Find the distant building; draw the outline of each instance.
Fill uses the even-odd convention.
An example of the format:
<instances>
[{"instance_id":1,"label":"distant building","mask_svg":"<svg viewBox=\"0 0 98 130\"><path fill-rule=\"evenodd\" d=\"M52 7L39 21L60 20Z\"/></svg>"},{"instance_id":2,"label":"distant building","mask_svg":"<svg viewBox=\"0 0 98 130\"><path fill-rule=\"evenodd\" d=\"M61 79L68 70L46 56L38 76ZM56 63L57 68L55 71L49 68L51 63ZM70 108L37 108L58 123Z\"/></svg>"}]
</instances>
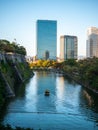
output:
<instances>
[{"instance_id":1,"label":"distant building","mask_svg":"<svg viewBox=\"0 0 98 130\"><path fill-rule=\"evenodd\" d=\"M94 27L89 27L91 28L88 28L87 32L87 36L86 49L86 56L90 58L95 57L93 56L98 57L98 28Z\"/></svg>"},{"instance_id":2,"label":"distant building","mask_svg":"<svg viewBox=\"0 0 98 130\"><path fill-rule=\"evenodd\" d=\"M69 59L77 59L77 43L78 41L76 36L75 36L63 35L65 36L61 36L60 39L60 55L59 60L62 61Z\"/></svg>"},{"instance_id":3,"label":"distant building","mask_svg":"<svg viewBox=\"0 0 98 130\"><path fill-rule=\"evenodd\" d=\"M37 20L37 59L56 59L56 53L57 37L57 21L47 20Z\"/></svg>"},{"instance_id":4,"label":"distant building","mask_svg":"<svg viewBox=\"0 0 98 130\"><path fill-rule=\"evenodd\" d=\"M25 56L27 62L33 62L34 61L33 57L29 56Z\"/></svg>"},{"instance_id":5,"label":"distant building","mask_svg":"<svg viewBox=\"0 0 98 130\"><path fill-rule=\"evenodd\" d=\"M45 60L47 60L49 59L49 51L46 51L45 54L45 58L44 56Z\"/></svg>"},{"instance_id":6,"label":"distant building","mask_svg":"<svg viewBox=\"0 0 98 130\"><path fill-rule=\"evenodd\" d=\"M78 58L78 60L82 60L86 59L86 56L78 56L77 60Z\"/></svg>"}]
</instances>

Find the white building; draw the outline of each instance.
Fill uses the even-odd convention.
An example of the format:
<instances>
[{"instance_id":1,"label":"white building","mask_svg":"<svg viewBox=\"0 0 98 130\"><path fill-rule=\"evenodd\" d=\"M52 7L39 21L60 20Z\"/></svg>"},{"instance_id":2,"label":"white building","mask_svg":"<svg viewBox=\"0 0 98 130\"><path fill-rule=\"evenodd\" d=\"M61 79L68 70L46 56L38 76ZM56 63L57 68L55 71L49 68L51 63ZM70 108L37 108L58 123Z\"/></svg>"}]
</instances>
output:
<instances>
[{"instance_id":1,"label":"white building","mask_svg":"<svg viewBox=\"0 0 98 130\"><path fill-rule=\"evenodd\" d=\"M94 27L89 27L91 28L88 28L87 32L87 36L86 49L86 56L90 58L95 57L93 56L98 57L98 28Z\"/></svg>"}]
</instances>

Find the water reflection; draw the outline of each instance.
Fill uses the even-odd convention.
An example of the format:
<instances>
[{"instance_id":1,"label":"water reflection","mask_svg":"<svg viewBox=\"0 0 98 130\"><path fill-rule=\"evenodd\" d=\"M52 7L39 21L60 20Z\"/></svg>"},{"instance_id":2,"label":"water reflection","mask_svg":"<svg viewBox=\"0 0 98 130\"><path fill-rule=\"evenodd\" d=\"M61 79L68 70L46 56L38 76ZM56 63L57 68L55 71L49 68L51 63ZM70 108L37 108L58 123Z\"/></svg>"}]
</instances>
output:
<instances>
[{"instance_id":1,"label":"water reflection","mask_svg":"<svg viewBox=\"0 0 98 130\"><path fill-rule=\"evenodd\" d=\"M36 72L33 78L30 79L29 83L25 83L27 84L23 87L20 87L20 91L19 89L20 94L13 100L7 105L6 115L4 115L4 118L3 123L5 124L9 123L13 126L20 126L26 128L28 127L36 129L36 130L40 128L44 130L68 130L72 129L77 130L79 129L84 130L97 130L98 128L97 124L98 122L98 102L93 98L90 95L86 90L79 85L74 82L67 79L60 75L50 72ZM46 89L50 89L50 96L44 96L44 93Z\"/></svg>"},{"instance_id":2,"label":"water reflection","mask_svg":"<svg viewBox=\"0 0 98 130\"><path fill-rule=\"evenodd\" d=\"M64 77L56 77L56 106L57 112L59 112L64 109L64 102L63 104L65 90L63 89L65 89L64 84L65 86L64 81Z\"/></svg>"},{"instance_id":3,"label":"water reflection","mask_svg":"<svg viewBox=\"0 0 98 130\"><path fill-rule=\"evenodd\" d=\"M79 105L79 110L83 117L90 123L92 123L92 129L97 130L98 128L98 113L97 115L96 110L98 110L98 101L96 105L96 98L92 96L94 96L95 95L90 96L92 95L88 92L90 91L88 91L84 88L82 88L80 94L80 105L79 103L80 107Z\"/></svg>"},{"instance_id":4,"label":"water reflection","mask_svg":"<svg viewBox=\"0 0 98 130\"><path fill-rule=\"evenodd\" d=\"M80 113L79 112L78 110L80 102L79 97L81 89L81 86L76 84L72 81L70 84L69 80L65 79L66 78L59 76L61 77L57 76L56 79L56 98L57 96L56 101L56 108L58 112L68 113L73 114L71 113L76 114Z\"/></svg>"},{"instance_id":5,"label":"water reflection","mask_svg":"<svg viewBox=\"0 0 98 130\"><path fill-rule=\"evenodd\" d=\"M53 73L47 72L47 73L43 71L36 73L37 77L37 81L38 85L37 88L38 86L37 96L38 98L36 106L37 104L37 111L40 112L45 112L43 113L51 112L55 112L55 79L56 81L55 76ZM44 93L47 88L50 92L50 96L47 96L47 98L44 94Z\"/></svg>"},{"instance_id":6,"label":"water reflection","mask_svg":"<svg viewBox=\"0 0 98 130\"><path fill-rule=\"evenodd\" d=\"M31 111L36 112L37 110L36 106L37 102L37 98L38 100L37 95L37 75L36 75L31 79L29 84L27 84L25 96L25 107L26 111L33 112ZM29 87L28 88L28 86L29 86Z\"/></svg>"},{"instance_id":7,"label":"water reflection","mask_svg":"<svg viewBox=\"0 0 98 130\"><path fill-rule=\"evenodd\" d=\"M90 95L86 90L83 90L83 95L84 97L87 102L88 106L91 106L89 107L93 106L94 101L93 100L93 99Z\"/></svg>"}]
</instances>

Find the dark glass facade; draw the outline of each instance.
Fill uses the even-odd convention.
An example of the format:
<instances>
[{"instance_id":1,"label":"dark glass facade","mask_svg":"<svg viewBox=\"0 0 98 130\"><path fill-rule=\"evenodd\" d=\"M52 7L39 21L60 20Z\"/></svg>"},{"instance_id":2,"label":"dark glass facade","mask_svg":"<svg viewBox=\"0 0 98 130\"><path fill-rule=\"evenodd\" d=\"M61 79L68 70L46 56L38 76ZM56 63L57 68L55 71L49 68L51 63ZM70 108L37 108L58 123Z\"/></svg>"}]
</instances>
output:
<instances>
[{"instance_id":1,"label":"dark glass facade","mask_svg":"<svg viewBox=\"0 0 98 130\"><path fill-rule=\"evenodd\" d=\"M77 59L77 37L73 36L66 36L65 41L66 45L65 52L65 59Z\"/></svg>"},{"instance_id":2,"label":"dark glass facade","mask_svg":"<svg viewBox=\"0 0 98 130\"><path fill-rule=\"evenodd\" d=\"M46 58L51 59L56 59L56 52L57 36L57 21L47 20L37 20L37 58L40 59L48 59ZM46 53L47 52L49 53Z\"/></svg>"},{"instance_id":3,"label":"dark glass facade","mask_svg":"<svg viewBox=\"0 0 98 130\"><path fill-rule=\"evenodd\" d=\"M78 40L76 36L63 35L65 36L61 36L60 39L60 60L63 61L67 59L77 59L77 44Z\"/></svg>"}]
</instances>

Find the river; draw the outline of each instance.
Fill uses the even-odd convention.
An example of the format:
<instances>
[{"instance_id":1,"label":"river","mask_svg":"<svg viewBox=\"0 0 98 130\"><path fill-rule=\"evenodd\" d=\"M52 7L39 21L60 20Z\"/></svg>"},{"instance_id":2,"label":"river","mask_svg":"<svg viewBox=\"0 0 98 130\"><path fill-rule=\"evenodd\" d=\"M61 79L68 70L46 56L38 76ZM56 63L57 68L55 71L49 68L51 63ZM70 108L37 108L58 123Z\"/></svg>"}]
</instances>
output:
<instances>
[{"instance_id":1,"label":"river","mask_svg":"<svg viewBox=\"0 0 98 130\"><path fill-rule=\"evenodd\" d=\"M98 130L98 104L97 99L86 90L80 85L71 80L67 78L63 77L63 75L54 73L55 72L47 72L42 71L38 72L34 72L35 74L28 82L24 84L20 87L19 86L15 88L16 93L16 97L8 102L6 105L5 109L3 110L1 118L1 122L4 124L9 124L13 127L18 126L26 128L34 128L34 130L40 130L38 129L45 130ZM50 96L45 96L44 93L47 88L50 92Z\"/></svg>"}]
</instances>

